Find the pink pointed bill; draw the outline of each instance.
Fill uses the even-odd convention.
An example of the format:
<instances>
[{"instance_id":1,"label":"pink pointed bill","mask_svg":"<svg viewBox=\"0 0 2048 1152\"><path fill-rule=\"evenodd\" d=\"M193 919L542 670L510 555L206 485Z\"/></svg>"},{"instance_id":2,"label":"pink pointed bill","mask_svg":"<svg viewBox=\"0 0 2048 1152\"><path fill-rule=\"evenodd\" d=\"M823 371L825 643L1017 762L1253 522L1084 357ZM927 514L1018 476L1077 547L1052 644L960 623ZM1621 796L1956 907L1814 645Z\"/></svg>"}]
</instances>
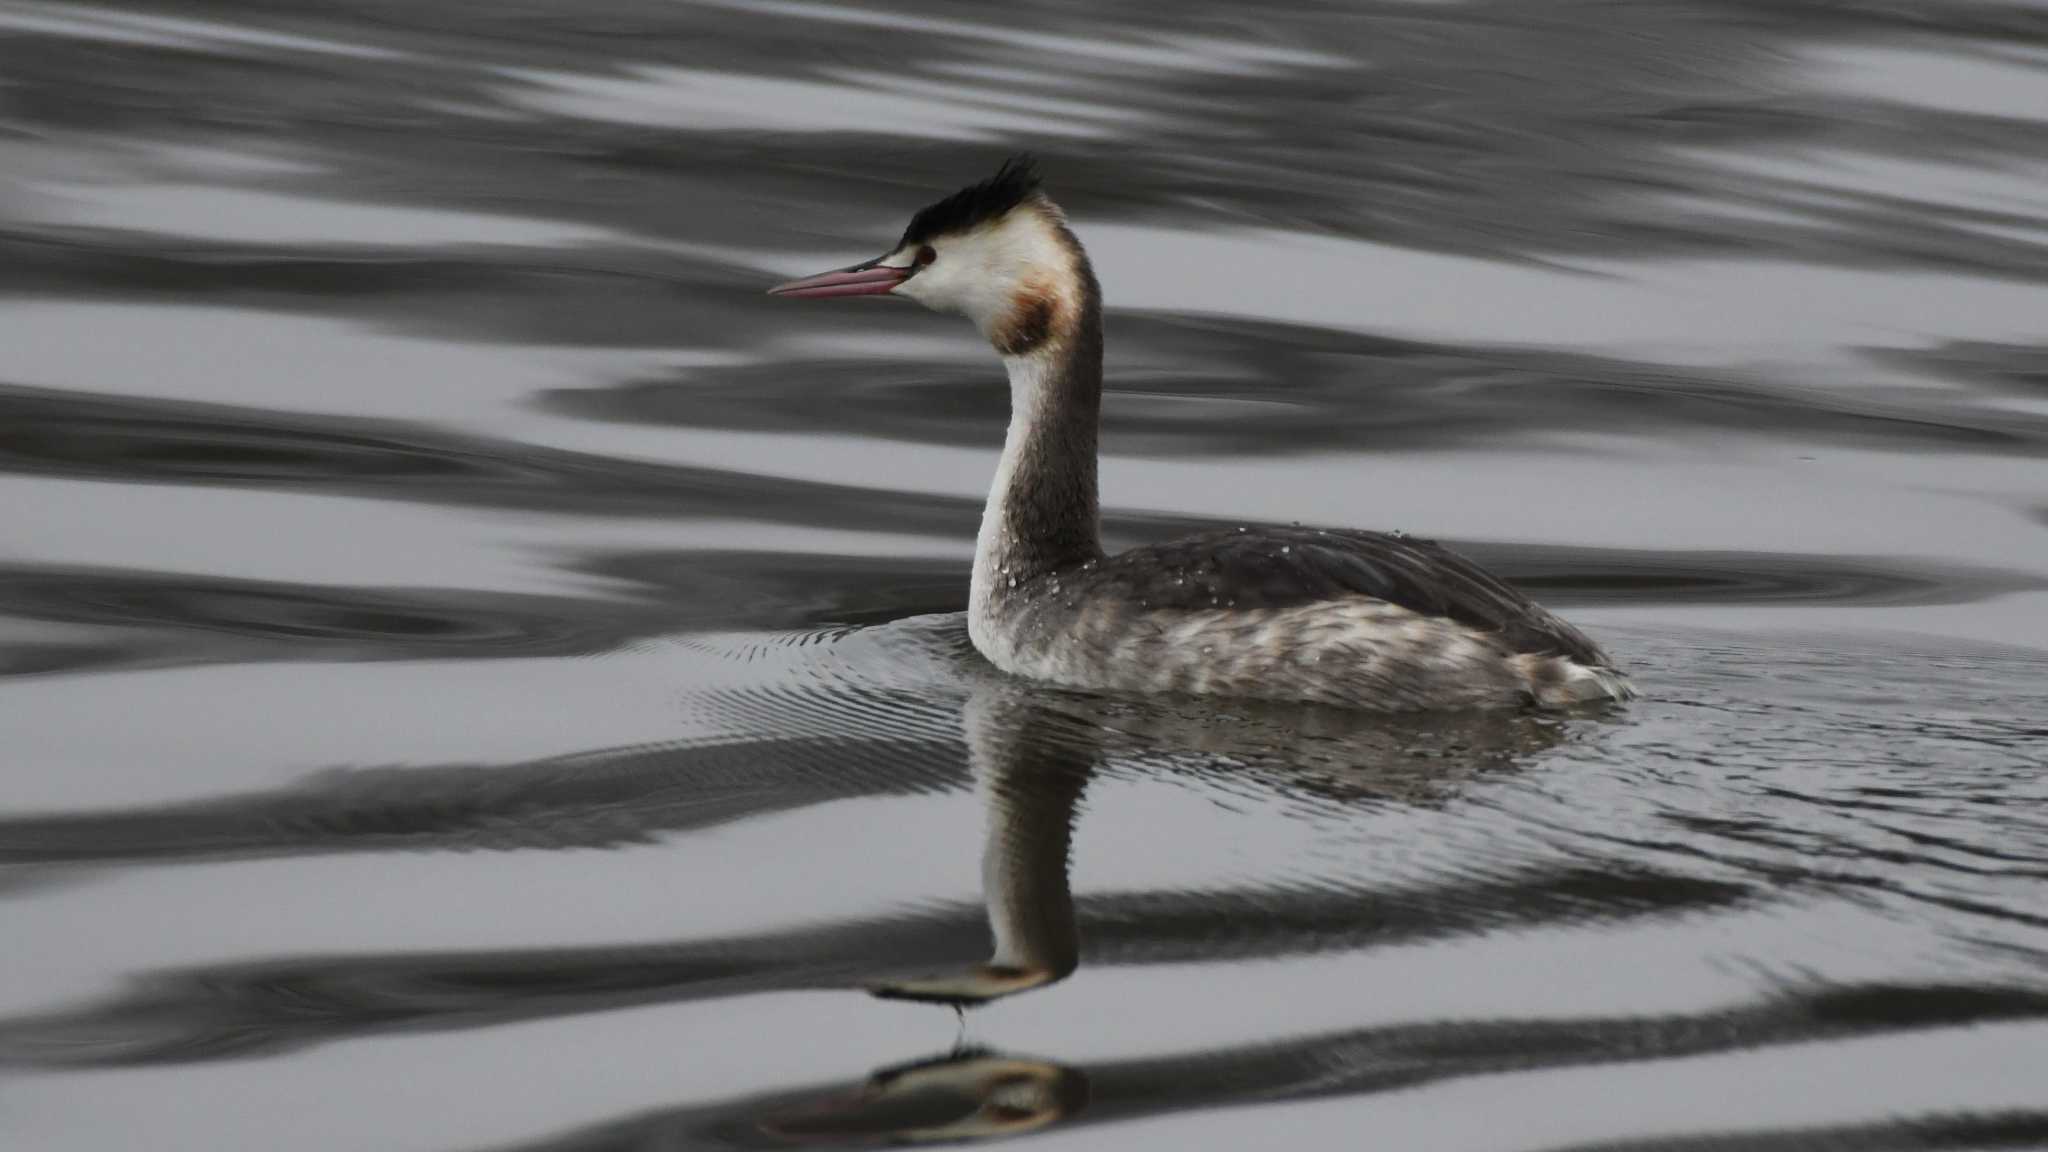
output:
<instances>
[{"instance_id":1,"label":"pink pointed bill","mask_svg":"<svg viewBox=\"0 0 2048 1152\"><path fill-rule=\"evenodd\" d=\"M843 269L831 271L779 284L767 290L770 295L803 298L826 298L885 294L908 278L912 269L882 266L868 262Z\"/></svg>"}]
</instances>

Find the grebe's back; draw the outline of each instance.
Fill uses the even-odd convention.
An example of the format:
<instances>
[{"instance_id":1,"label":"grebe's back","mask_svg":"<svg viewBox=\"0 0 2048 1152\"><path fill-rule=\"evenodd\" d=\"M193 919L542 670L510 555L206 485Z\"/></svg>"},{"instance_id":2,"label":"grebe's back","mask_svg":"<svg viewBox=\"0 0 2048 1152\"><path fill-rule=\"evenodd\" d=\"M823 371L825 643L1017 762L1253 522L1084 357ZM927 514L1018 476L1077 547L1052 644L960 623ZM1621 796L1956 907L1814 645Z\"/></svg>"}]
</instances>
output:
<instances>
[{"instance_id":1,"label":"grebe's back","mask_svg":"<svg viewBox=\"0 0 2048 1152\"><path fill-rule=\"evenodd\" d=\"M1145 692L1180 692L1382 709L1485 707L1525 703L1558 706L1629 696L1628 684L1597 645L1577 629L1451 550L1428 540L1370 532L1305 528L1248 528L1202 534L1078 563L1010 585L1005 577L974 605L969 627L983 652L1008 671L1075 687Z\"/></svg>"}]
</instances>

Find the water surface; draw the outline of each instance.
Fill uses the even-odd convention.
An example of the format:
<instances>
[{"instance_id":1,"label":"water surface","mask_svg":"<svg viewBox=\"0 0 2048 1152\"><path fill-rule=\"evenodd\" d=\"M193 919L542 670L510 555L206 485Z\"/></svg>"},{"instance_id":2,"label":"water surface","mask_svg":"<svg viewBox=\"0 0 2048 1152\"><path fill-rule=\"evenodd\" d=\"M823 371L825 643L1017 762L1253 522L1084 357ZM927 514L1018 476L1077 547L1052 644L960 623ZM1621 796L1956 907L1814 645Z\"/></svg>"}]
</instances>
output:
<instances>
[{"instance_id":1,"label":"water surface","mask_svg":"<svg viewBox=\"0 0 2048 1152\"><path fill-rule=\"evenodd\" d=\"M2048 1148L2048 77L2048 17L2030 3L1357 3L842 7L810 3L0 2L0 915L0 1144L25 1148L516 1150L827 1147L1008 1136L1066 1148L1303 1146L1504 1149ZM1607 715L1389 721L1290 710L1096 699L1008 682L971 653L960 621L972 535L1007 411L998 367L962 325L885 302L806 307L762 296L766 283L879 251L913 209L1031 148L1095 256L1110 308L1103 483L1113 546L1246 520L1402 529L1448 540L1584 624L1633 672L1645 699ZM957 1021L945 998L1006 991Z\"/></svg>"}]
</instances>

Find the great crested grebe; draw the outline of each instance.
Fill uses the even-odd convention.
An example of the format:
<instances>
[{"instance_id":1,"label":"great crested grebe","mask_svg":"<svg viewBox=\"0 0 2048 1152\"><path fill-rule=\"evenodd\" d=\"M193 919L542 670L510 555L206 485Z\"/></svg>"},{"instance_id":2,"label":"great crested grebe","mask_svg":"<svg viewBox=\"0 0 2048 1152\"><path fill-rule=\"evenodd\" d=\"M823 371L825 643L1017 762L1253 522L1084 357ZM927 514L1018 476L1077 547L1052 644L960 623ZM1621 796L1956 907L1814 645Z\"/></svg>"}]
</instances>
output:
<instances>
[{"instance_id":1,"label":"great crested grebe","mask_svg":"<svg viewBox=\"0 0 2048 1152\"><path fill-rule=\"evenodd\" d=\"M1018 158L993 175L917 212L896 247L878 259L775 286L770 294L814 298L893 294L970 318L1002 357L1009 377L1013 415L977 538L967 622L973 644L993 665L1016 675L1075 688L1146 693L1178 692L1392 710L1537 705L1551 707L1630 697L1628 680L1587 636L1457 554L1431 541L1356 530L1262 527L1217 531L1106 556L1098 540L1097 443L1102 381L1101 293L1089 260L1061 210L1044 194L1028 159Z\"/></svg>"}]
</instances>

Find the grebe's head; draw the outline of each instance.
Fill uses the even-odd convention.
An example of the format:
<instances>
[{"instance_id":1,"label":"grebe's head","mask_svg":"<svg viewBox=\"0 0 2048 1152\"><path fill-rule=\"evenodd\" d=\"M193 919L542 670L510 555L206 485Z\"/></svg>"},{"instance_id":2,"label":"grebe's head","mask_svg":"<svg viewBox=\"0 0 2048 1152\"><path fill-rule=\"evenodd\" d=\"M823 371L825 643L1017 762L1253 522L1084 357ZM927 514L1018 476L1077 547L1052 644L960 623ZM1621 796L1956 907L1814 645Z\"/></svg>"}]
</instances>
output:
<instances>
[{"instance_id":1,"label":"grebe's head","mask_svg":"<svg viewBox=\"0 0 2048 1152\"><path fill-rule=\"evenodd\" d=\"M797 297L888 295L907 297L934 310L965 315L1005 355L1022 355L1068 334L1080 320L1084 301L1093 290L1092 272L1061 211L1044 194L1028 157L1009 159L992 177L919 210L892 251L874 260L775 286L770 294Z\"/></svg>"}]
</instances>

